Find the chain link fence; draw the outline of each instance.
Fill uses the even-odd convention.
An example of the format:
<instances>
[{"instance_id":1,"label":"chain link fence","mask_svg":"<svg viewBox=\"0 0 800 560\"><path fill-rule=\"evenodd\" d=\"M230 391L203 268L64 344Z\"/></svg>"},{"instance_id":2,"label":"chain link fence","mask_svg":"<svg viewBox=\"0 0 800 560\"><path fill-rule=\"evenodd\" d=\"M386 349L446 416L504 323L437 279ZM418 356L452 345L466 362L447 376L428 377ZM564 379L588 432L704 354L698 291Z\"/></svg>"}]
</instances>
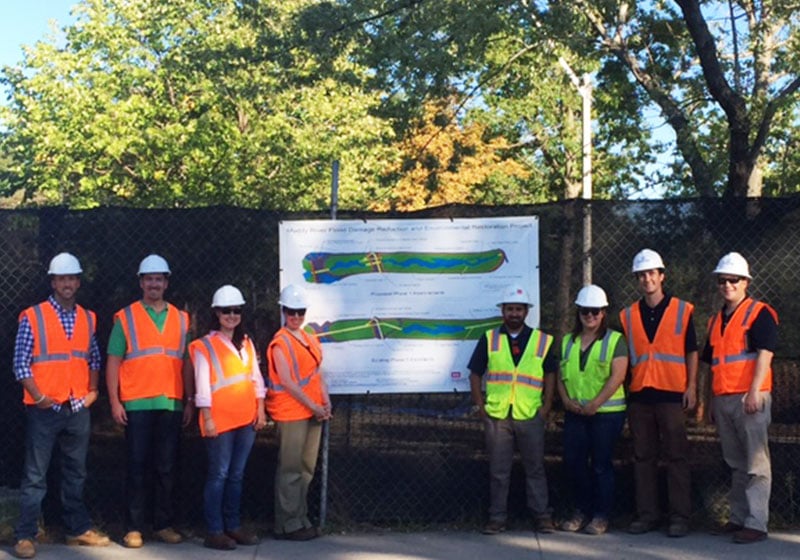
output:
<instances>
[{"instance_id":1,"label":"chain link fence","mask_svg":"<svg viewBox=\"0 0 800 560\"><path fill-rule=\"evenodd\" d=\"M667 291L696 303L695 321L701 345L705 339L706 319L721 304L710 272L722 254L736 249L748 258L754 278L750 294L774 305L780 316L780 343L776 354L771 447L773 462L772 522L776 528L800 525L800 331L800 311L795 280L800 261L800 197L763 200L696 200L586 203L579 201L531 206L497 207L448 206L409 214L340 213L340 219L452 218L534 215L539 216L542 329L555 334L569 330L574 314L572 302L581 283L583 215L590 210L593 224L592 279L607 291L614 310L640 297L629 267L634 253L647 246L660 252L666 262ZM74 212L59 208L0 211L3 235L0 241L0 340L3 356L0 378L3 431L0 440L0 488L17 489L22 471L24 420L20 386L14 381L11 365L18 313L50 292L45 270L50 257L63 250L78 255L84 270L78 301L97 312L100 347L105 348L114 312L141 296L135 271L142 257L154 251L166 257L172 269L167 299L190 313L195 337L208 331L210 298L216 288L228 282L241 288L247 299L245 321L261 353L278 326L278 223L282 220L328 218L325 213L292 214L218 207L186 210L101 209ZM468 393L336 396L330 429L327 524L347 528L371 525L412 527L439 523L476 527L484 518L488 497L488 468L481 424L469 414L471 402ZM123 519L125 452L123 431L111 419L106 395L93 408L93 436L88 465L87 501L97 522L113 534L120 532ZM724 464L714 428L701 420L706 397L689 419L695 524L703 525L725 517L725 498L730 476ZM257 527L271 526L276 444L274 429L260 433L248 464L243 507L246 520ZM202 489L205 473L205 451L195 425L183 433L177 511L182 529L202 531ZM551 499L556 515L566 514L561 459L562 412L557 404L549 424L546 450ZM632 449L627 429L617 449L617 524L628 520L633 510ZM515 463L510 504L512 521L526 522L522 467ZM45 504L45 522L58 526L57 475ZM319 515L320 475L312 487L312 513Z\"/></svg>"}]
</instances>

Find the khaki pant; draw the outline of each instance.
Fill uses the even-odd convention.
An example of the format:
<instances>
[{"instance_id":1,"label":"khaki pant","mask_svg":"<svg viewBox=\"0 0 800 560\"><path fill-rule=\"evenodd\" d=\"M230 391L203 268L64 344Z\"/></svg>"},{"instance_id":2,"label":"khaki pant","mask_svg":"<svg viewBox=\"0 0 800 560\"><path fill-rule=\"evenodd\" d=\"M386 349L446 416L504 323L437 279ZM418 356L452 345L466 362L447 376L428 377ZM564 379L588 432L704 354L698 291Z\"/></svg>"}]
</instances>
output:
<instances>
[{"instance_id":1,"label":"khaki pant","mask_svg":"<svg viewBox=\"0 0 800 560\"><path fill-rule=\"evenodd\" d=\"M730 522L761 531L767 532L771 486L771 466L768 442L768 427L771 421L771 393L761 392L764 405L761 410L753 414L745 414L742 399L744 394L715 396L713 400L713 412L725 461L732 470L732 482L729 498L731 511Z\"/></svg>"},{"instance_id":2,"label":"khaki pant","mask_svg":"<svg viewBox=\"0 0 800 560\"><path fill-rule=\"evenodd\" d=\"M522 421L507 418L502 420L490 418L485 420L485 436L490 468L490 495L489 518L494 521L505 521L507 517L507 505L514 452L514 443L516 439L525 472L527 505L536 517L549 514L548 505L548 490L544 464L544 441L545 427L544 422L538 413L533 419Z\"/></svg>"},{"instance_id":3,"label":"khaki pant","mask_svg":"<svg viewBox=\"0 0 800 560\"><path fill-rule=\"evenodd\" d=\"M322 424L314 419L285 422L276 422L280 442L275 481L275 518L274 533L279 534L289 533L313 526L308 518L307 493L315 471L321 435Z\"/></svg>"}]
</instances>

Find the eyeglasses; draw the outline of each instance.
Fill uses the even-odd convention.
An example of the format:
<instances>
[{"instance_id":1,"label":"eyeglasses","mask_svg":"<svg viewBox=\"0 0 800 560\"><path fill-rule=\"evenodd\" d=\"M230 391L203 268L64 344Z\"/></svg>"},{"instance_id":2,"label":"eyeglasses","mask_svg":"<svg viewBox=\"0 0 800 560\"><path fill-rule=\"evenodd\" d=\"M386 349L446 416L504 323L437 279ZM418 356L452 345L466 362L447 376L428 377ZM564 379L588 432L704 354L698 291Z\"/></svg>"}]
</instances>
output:
<instances>
[{"instance_id":1,"label":"eyeglasses","mask_svg":"<svg viewBox=\"0 0 800 560\"><path fill-rule=\"evenodd\" d=\"M219 313L225 315L241 315L242 313L242 308L240 307L225 307L221 308L218 308Z\"/></svg>"},{"instance_id":2,"label":"eyeglasses","mask_svg":"<svg viewBox=\"0 0 800 560\"><path fill-rule=\"evenodd\" d=\"M733 286L737 285L742 279L741 277L732 278L724 277L718 277L717 280L718 285L722 286L728 283L732 285Z\"/></svg>"},{"instance_id":3,"label":"eyeglasses","mask_svg":"<svg viewBox=\"0 0 800 560\"><path fill-rule=\"evenodd\" d=\"M284 313L288 316L304 316L306 313L306 309L296 309L284 308Z\"/></svg>"},{"instance_id":4,"label":"eyeglasses","mask_svg":"<svg viewBox=\"0 0 800 560\"><path fill-rule=\"evenodd\" d=\"M578 311L579 311L580 315L586 316L591 314L593 316L597 316L603 311L599 308L590 308L580 307Z\"/></svg>"}]
</instances>

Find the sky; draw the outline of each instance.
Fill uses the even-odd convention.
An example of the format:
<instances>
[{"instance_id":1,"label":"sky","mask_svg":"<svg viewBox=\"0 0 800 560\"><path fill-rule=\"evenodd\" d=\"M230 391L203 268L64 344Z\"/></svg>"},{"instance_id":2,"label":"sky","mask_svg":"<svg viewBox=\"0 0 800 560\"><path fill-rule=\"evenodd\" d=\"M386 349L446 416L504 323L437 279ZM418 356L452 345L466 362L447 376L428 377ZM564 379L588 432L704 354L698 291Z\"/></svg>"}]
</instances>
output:
<instances>
[{"instance_id":1,"label":"sky","mask_svg":"<svg viewBox=\"0 0 800 560\"><path fill-rule=\"evenodd\" d=\"M0 0L0 56L0 67L13 65L22 60L22 44L32 45L50 33L49 20L56 20L60 28L73 21L69 14L72 6L76 5L79 0Z\"/></svg>"}]
</instances>

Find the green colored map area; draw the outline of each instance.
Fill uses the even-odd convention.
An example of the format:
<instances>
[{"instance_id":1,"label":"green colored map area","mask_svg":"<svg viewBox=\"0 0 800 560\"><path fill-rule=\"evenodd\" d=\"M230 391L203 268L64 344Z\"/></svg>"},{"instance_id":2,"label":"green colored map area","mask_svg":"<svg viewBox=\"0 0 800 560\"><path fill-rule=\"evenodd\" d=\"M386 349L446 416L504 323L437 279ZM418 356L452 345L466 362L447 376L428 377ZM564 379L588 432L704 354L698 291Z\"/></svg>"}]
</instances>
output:
<instances>
[{"instance_id":1,"label":"green colored map area","mask_svg":"<svg viewBox=\"0 0 800 560\"><path fill-rule=\"evenodd\" d=\"M474 274L491 272L497 269L509 259L501 248L483 252L444 253L428 252L397 252L339 253L317 252L308 253L303 259L304 277L308 283L331 284L351 275L371 273L464 274Z\"/></svg>"},{"instance_id":2,"label":"green colored map area","mask_svg":"<svg viewBox=\"0 0 800 560\"><path fill-rule=\"evenodd\" d=\"M457 319L453 320L443 319L383 318L338 320L320 323L309 323L305 329L316 336L321 343L345 342L357 340L378 339L474 340L478 339L486 330L495 328L502 324L502 317L491 317L482 319Z\"/></svg>"}]
</instances>

